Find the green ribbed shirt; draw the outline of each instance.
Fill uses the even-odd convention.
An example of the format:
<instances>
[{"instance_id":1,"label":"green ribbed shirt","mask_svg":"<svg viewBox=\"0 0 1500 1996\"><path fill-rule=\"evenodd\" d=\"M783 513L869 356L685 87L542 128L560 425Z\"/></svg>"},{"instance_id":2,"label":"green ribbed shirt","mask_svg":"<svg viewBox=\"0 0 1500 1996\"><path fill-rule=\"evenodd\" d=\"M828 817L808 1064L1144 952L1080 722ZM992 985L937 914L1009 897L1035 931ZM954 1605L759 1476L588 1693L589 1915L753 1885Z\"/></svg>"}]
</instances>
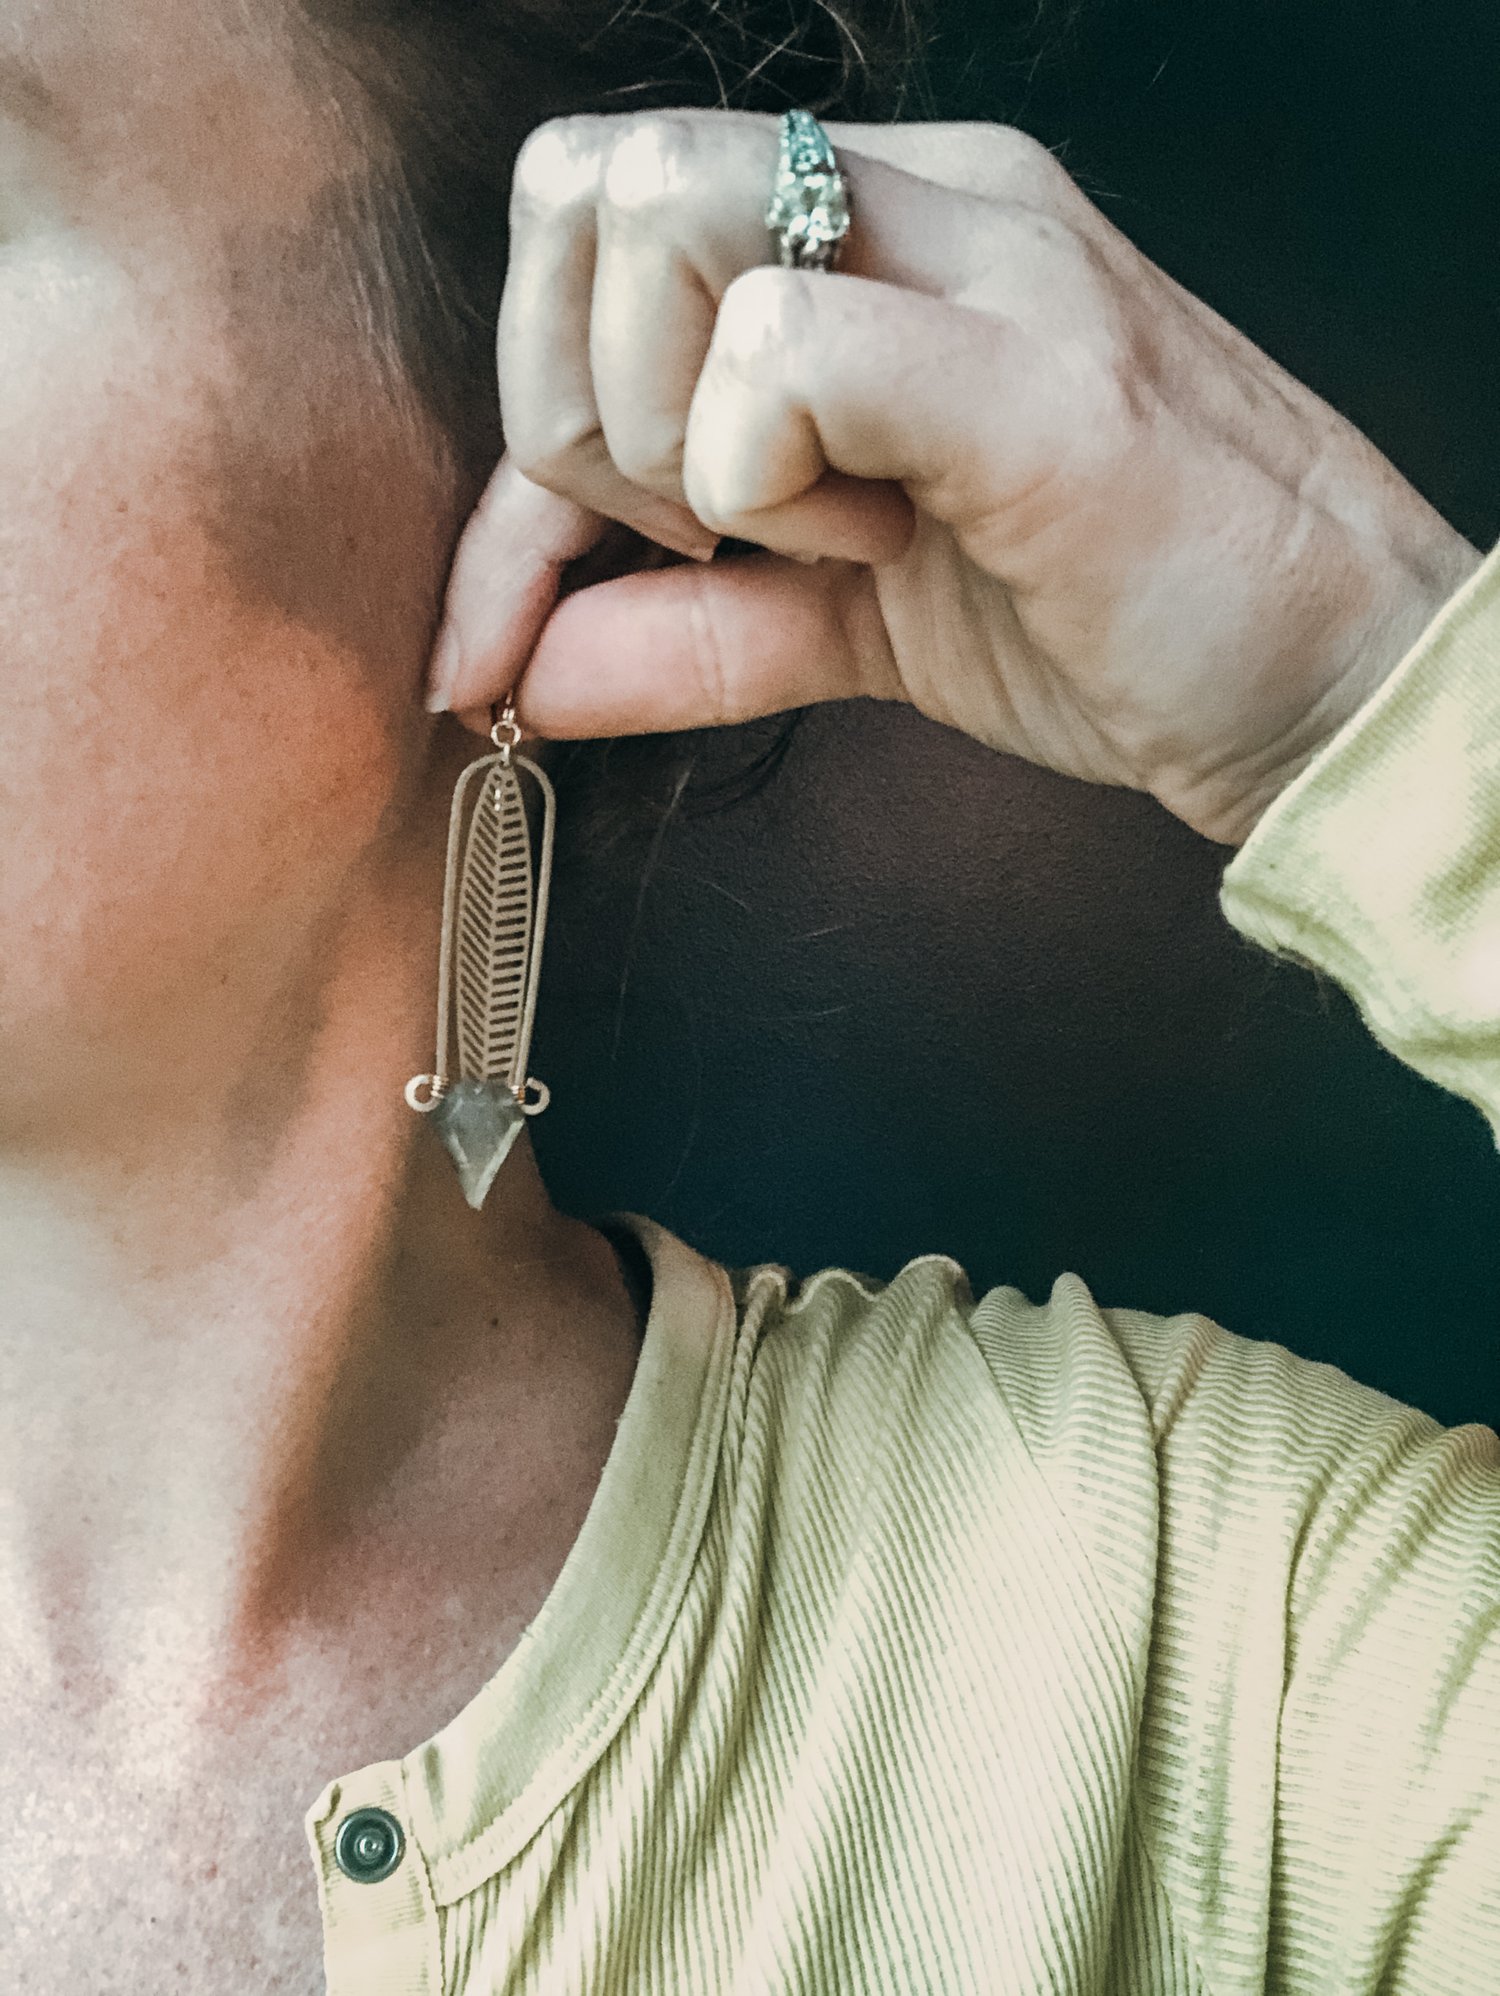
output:
<instances>
[{"instance_id":1,"label":"green ribbed shirt","mask_svg":"<svg viewBox=\"0 0 1500 1996\"><path fill-rule=\"evenodd\" d=\"M1001 1287L975 1301L957 1264L928 1256L882 1287L835 1269L796 1284L776 1266L730 1274L646 1221L634 1221L654 1266L654 1296L636 1375L588 1518L543 1609L485 1689L430 1742L330 1783L307 1817L323 1912L329 1996L1249 1996L1500 1996L1500 1443L1482 1426L1449 1430L1330 1369L1189 1315L1165 1320L1102 1306L1069 1274L1043 1303ZM1225 911L1248 937L1321 966L1351 990L1376 1036L1411 1065L1500 1119L1500 553L1496 553L1366 708L1278 802L1225 876ZM405 1854L387 1878L357 1883L336 1862L339 1825L367 1806L399 1820Z\"/></svg>"}]
</instances>

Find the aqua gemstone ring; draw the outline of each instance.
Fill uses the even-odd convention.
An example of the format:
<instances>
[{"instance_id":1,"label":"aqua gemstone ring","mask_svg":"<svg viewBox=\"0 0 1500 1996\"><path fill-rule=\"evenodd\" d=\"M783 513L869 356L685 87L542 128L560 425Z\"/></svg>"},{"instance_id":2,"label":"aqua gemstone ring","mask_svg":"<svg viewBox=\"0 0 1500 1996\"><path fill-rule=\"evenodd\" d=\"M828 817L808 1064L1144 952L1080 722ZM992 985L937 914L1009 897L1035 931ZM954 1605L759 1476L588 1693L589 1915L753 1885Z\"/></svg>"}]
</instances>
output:
<instances>
[{"instance_id":1,"label":"aqua gemstone ring","mask_svg":"<svg viewBox=\"0 0 1500 1996\"><path fill-rule=\"evenodd\" d=\"M823 127L808 111L791 110L781 118L779 158L765 222L775 241L781 265L788 268L830 270L850 227L848 187Z\"/></svg>"}]
</instances>

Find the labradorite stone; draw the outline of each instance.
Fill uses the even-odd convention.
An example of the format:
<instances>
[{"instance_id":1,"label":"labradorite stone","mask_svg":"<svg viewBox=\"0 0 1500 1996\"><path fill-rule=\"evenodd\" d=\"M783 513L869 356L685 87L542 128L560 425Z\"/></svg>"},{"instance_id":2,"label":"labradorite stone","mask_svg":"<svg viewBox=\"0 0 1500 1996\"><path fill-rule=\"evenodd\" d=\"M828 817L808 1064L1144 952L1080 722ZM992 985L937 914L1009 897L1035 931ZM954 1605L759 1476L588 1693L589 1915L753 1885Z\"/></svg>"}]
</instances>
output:
<instances>
[{"instance_id":1,"label":"labradorite stone","mask_svg":"<svg viewBox=\"0 0 1500 1996\"><path fill-rule=\"evenodd\" d=\"M524 1115L510 1087L504 1081L461 1078L452 1082L432 1113L432 1121L456 1165L466 1199L473 1209L479 1210L524 1121Z\"/></svg>"}]
</instances>

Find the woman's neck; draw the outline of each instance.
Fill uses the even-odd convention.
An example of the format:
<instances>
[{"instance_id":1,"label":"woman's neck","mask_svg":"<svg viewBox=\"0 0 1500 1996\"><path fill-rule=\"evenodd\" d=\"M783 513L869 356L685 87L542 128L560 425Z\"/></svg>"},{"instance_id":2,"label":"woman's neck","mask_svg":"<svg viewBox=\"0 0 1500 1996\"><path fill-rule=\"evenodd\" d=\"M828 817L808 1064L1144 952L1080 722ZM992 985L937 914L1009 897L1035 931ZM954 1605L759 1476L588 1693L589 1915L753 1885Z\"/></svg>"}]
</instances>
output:
<instances>
[{"instance_id":1,"label":"woman's neck","mask_svg":"<svg viewBox=\"0 0 1500 1996\"><path fill-rule=\"evenodd\" d=\"M603 1237L551 1207L526 1143L516 1146L480 1215L467 1208L443 1150L402 1101L402 1085L421 1059L431 1001L431 911L413 899L406 915L377 889L341 912L336 949L319 964L311 1006L288 989L278 1015L303 1020L295 1061L279 1061L247 1019L240 1035L224 1030L232 1003L220 989L196 1011L224 1014L207 1039L256 1050L240 1064L179 1062L176 1089L127 1121L107 1114L92 1128L73 1102L63 1140L0 1152L0 1593L8 1642L42 1673L86 1654L113 1684L153 1668L165 1643L189 1674L235 1673L289 1622L338 1618L375 1568L420 1544L440 1559L441 1518L455 1515L464 1480L486 1475L496 1518L520 1514L538 1489L534 1435L585 1393L620 1410L633 1368L637 1325L615 1258ZM263 1088L256 1064L277 1066L277 1090Z\"/></svg>"}]
</instances>

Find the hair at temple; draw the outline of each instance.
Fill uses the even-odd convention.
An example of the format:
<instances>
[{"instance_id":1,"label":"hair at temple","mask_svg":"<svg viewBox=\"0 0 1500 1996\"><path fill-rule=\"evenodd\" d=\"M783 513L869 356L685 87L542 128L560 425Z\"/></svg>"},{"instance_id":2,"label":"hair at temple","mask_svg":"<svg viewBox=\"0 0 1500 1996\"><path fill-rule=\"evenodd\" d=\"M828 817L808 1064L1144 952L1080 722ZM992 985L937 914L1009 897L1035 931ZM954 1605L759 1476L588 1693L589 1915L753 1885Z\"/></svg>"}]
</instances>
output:
<instances>
[{"instance_id":1,"label":"hair at temple","mask_svg":"<svg viewBox=\"0 0 1500 1996\"><path fill-rule=\"evenodd\" d=\"M348 213L346 254L387 354L447 439L460 472L464 512L494 464L501 444L494 378L493 339L506 258L506 219L512 163L526 133L547 116L678 104L777 111L798 104L827 116L887 117L927 107L922 78L929 0L293 0L326 60L326 87L367 142L369 186ZM692 739L582 745L565 755L562 777L583 811L572 813L575 839L592 850L692 802ZM791 730L781 726L748 762L740 789L766 776L784 754Z\"/></svg>"}]
</instances>

